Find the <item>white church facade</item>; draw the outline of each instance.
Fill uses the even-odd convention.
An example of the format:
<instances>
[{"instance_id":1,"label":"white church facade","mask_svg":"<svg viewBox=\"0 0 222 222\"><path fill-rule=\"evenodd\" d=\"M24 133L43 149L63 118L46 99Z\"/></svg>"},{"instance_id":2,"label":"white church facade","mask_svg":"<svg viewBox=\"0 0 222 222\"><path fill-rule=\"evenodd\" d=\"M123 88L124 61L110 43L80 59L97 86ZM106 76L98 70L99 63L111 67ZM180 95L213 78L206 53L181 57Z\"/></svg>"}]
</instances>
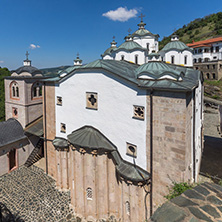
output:
<instances>
[{"instance_id":1,"label":"white church facade","mask_svg":"<svg viewBox=\"0 0 222 222\"><path fill-rule=\"evenodd\" d=\"M14 103L10 102L10 86L16 81L19 88L19 101L23 101L23 94L28 90L26 107L31 107L25 111L28 118L24 119L19 110L17 118L30 135L38 129L42 134L36 137L44 138L44 154L46 162L46 172L56 180L56 184L60 189L71 190L71 202L75 212L84 221L93 221L113 219L132 222L146 220L158 206L164 202L164 198L172 181L182 182L186 181L197 182L200 165L202 148L203 118L202 108L203 104L203 80L201 71L191 69L190 57L193 51L186 47L181 50L181 44L177 38L165 49L158 51L158 36L145 29L145 23L141 20L138 30L125 38L125 42L118 47L115 41L111 42L111 47L102 55L102 59L83 65L79 56L74 62L74 66L70 67L51 78L39 74L30 64L26 64L22 69L28 72L15 72L5 80L6 88L7 118L12 117L15 105L20 102ZM33 111L34 104L41 111L38 116L32 116L38 113ZM173 50L175 58L173 62L169 59ZM43 124L42 129L39 123L39 116ZM19 81L24 82L24 91ZM33 99L33 95L38 95L39 99ZM187 55L187 62L183 59Z\"/></svg>"}]
</instances>

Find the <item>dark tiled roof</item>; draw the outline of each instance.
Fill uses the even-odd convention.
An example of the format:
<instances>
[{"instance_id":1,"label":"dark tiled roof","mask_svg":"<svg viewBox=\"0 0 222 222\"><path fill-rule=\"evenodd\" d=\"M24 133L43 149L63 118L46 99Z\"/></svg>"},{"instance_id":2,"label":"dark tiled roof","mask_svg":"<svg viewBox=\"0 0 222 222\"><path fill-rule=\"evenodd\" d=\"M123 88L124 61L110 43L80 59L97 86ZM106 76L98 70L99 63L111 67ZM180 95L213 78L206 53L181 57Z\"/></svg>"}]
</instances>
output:
<instances>
[{"instance_id":1,"label":"dark tiled roof","mask_svg":"<svg viewBox=\"0 0 222 222\"><path fill-rule=\"evenodd\" d=\"M18 75L22 73L23 72L27 72L31 74L33 75L31 76L35 76L37 74L42 74L42 72L38 69L36 67L30 66L23 66L19 68L14 71L11 72L16 72Z\"/></svg>"},{"instance_id":2,"label":"dark tiled roof","mask_svg":"<svg viewBox=\"0 0 222 222\"><path fill-rule=\"evenodd\" d=\"M21 125L16 119L11 118L6 121L0 122L0 147L13 143L20 140L28 138L24 135L24 133L23 129Z\"/></svg>"}]
</instances>

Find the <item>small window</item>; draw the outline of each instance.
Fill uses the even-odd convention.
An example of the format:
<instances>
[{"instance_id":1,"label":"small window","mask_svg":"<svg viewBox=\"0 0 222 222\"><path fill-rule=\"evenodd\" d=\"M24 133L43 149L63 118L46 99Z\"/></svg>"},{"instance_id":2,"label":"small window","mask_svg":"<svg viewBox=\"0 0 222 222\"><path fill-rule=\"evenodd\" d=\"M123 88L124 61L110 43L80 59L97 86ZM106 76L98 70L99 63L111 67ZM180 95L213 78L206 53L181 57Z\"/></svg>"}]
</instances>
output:
<instances>
[{"instance_id":1,"label":"small window","mask_svg":"<svg viewBox=\"0 0 222 222\"><path fill-rule=\"evenodd\" d=\"M63 106L62 105L62 97L58 96L57 97L57 105Z\"/></svg>"},{"instance_id":2,"label":"small window","mask_svg":"<svg viewBox=\"0 0 222 222\"><path fill-rule=\"evenodd\" d=\"M216 52L219 52L219 46L216 46Z\"/></svg>"},{"instance_id":3,"label":"small window","mask_svg":"<svg viewBox=\"0 0 222 222\"><path fill-rule=\"evenodd\" d=\"M173 65L175 61L174 60L175 57L173 56L171 56L171 62Z\"/></svg>"},{"instance_id":4,"label":"small window","mask_svg":"<svg viewBox=\"0 0 222 222\"><path fill-rule=\"evenodd\" d=\"M207 69L210 69L210 67L211 66L207 65Z\"/></svg>"},{"instance_id":5,"label":"small window","mask_svg":"<svg viewBox=\"0 0 222 222\"><path fill-rule=\"evenodd\" d=\"M60 128L60 132L65 133L66 133L66 124L62 123L61 122Z\"/></svg>"},{"instance_id":6,"label":"small window","mask_svg":"<svg viewBox=\"0 0 222 222\"><path fill-rule=\"evenodd\" d=\"M138 55L135 55L135 64L138 64Z\"/></svg>"},{"instance_id":7,"label":"small window","mask_svg":"<svg viewBox=\"0 0 222 222\"><path fill-rule=\"evenodd\" d=\"M124 60L124 55L121 55L121 60Z\"/></svg>"},{"instance_id":8,"label":"small window","mask_svg":"<svg viewBox=\"0 0 222 222\"><path fill-rule=\"evenodd\" d=\"M134 110L134 114L133 117L139 119L144 119L144 109L146 109L142 106L133 105L135 106L133 106Z\"/></svg>"},{"instance_id":9,"label":"small window","mask_svg":"<svg viewBox=\"0 0 222 222\"><path fill-rule=\"evenodd\" d=\"M196 63L197 61L197 59L194 59L193 62Z\"/></svg>"},{"instance_id":10,"label":"small window","mask_svg":"<svg viewBox=\"0 0 222 222\"><path fill-rule=\"evenodd\" d=\"M202 53L202 49L198 49L198 53Z\"/></svg>"},{"instance_id":11,"label":"small window","mask_svg":"<svg viewBox=\"0 0 222 222\"><path fill-rule=\"evenodd\" d=\"M88 187L86 190L86 196L87 200L92 200L93 199L93 195L92 188Z\"/></svg>"},{"instance_id":12,"label":"small window","mask_svg":"<svg viewBox=\"0 0 222 222\"><path fill-rule=\"evenodd\" d=\"M212 48L210 50L212 54L214 51L214 47L210 47Z\"/></svg>"},{"instance_id":13,"label":"small window","mask_svg":"<svg viewBox=\"0 0 222 222\"><path fill-rule=\"evenodd\" d=\"M147 47L148 52L149 50L149 43L147 43L146 45Z\"/></svg>"},{"instance_id":14,"label":"small window","mask_svg":"<svg viewBox=\"0 0 222 222\"><path fill-rule=\"evenodd\" d=\"M129 215L130 215L130 205L129 201L126 201L126 205L125 203L126 209L126 214Z\"/></svg>"},{"instance_id":15,"label":"small window","mask_svg":"<svg viewBox=\"0 0 222 222\"><path fill-rule=\"evenodd\" d=\"M207 49L206 47L204 50L205 53L208 53L209 51L208 47Z\"/></svg>"},{"instance_id":16,"label":"small window","mask_svg":"<svg viewBox=\"0 0 222 222\"><path fill-rule=\"evenodd\" d=\"M215 60L218 58L215 56L212 58Z\"/></svg>"},{"instance_id":17,"label":"small window","mask_svg":"<svg viewBox=\"0 0 222 222\"><path fill-rule=\"evenodd\" d=\"M18 117L18 109L14 107L12 109L12 116L16 118Z\"/></svg>"},{"instance_id":18,"label":"small window","mask_svg":"<svg viewBox=\"0 0 222 222\"><path fill-rule=\"evenodd\" d=\"M213 79L216 79L216 77L215 73L212 73Z\"/></svg>"},{"instance_id":19,"label":"small window","mask_svg":"<svg viewBox=\"0 0 222 222\"><path fill-rule=\"evenodd\" d=\"M217 68L215 67L217 66L213 65L213 69Z\"/></svg>"},{"instance_id":20,"label":"small window","mask_svg":"<svg viewBox=\"0 0 222 222\"><path fill-rule=\"evenodd\" d=\"M209 58L204 58L204 62L208 62L209 60Z\"/></svg>"},{"instance_id":21,"label":"small window","mask_svg":"<svg viewBox=\"0 0 222 222\"><path fill-rule=\"evenodd\" d=\"M137 146L133 144L127 142L126 145L127 145L127 149L126 154L132 157L136 158L137 156Z\"/></svg>"},{"instance_id":22,"label":"small window","mask_svg":"<svg viewBox=\"0 0 222 222\"><path fill-rule=\"evenodd\" d=\"M187 62L187 56L184 56L184 63L186 66Z\"/></svg>"},{"instance_id":23,"label":"small window","mask_svg":"<svg viewBox=\"0 0 222 222\"><path fill-rule=\"evenodd\" d=\"M206 75L208 80L209 78L210 80L210 74L208 73Z\"/></svg>"},{"instance_id":24,"label":"small window","mask_svg":"<svg viewBox=\"0 0 222 222\"><path fill-rule=\"evenodd\" d=\"M97 110L98 108L98 94L96 93L87 92L86 95L86 108L93 109Z\"/></svg>"},{"instance_id":25,"label":"small window","mask_svg":"<svg viewBox=\"0 0 222 222\"><path fill-rule=\"evenodd\" d=\"M199 57L198 62L201 63L202 61L201 57L200 59Z\"/></svg>"},{"instance_id":26,"label":"small window","mask_svg":"<svg viewBox=\"0 0 222 222\"><path fill-rule=\"evenodd\" d=\"M198 70L198 67L196 67L196 70Z\"/></svg>"}]
</instances>

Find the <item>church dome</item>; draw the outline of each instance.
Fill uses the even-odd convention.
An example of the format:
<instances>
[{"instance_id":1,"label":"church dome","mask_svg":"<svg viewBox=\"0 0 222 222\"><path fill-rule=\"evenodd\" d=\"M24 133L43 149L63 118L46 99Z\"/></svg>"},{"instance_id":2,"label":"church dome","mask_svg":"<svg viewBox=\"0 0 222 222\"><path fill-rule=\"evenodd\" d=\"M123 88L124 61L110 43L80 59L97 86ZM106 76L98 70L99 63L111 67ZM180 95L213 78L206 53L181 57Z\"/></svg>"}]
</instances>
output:
<instances>
[{"instance_id":1,"label":"church dome","mask_svg":"<svg viewBox=\"0 0 222 222\"><path fill-rule=\"evenodd\" d=\"M138 79L157 80L167 79L170 80L178 80L181 76L181 72L176 70L170 65L167 64L163 62L157 61L152 61L148 63L142 65L136 69L136 75Z\"/></svg>"},{"instance_id":2,"label":"church dome","mask_svg":"<svg viewBox=\"0 0 222 222\"><path fill-rule=\"evenodd\" d=\"M12 76L33 76L31 77L37 76L35 77L39 76L42 76L42 72L38 69L36 67L30 66L23 66L19 68L12 72Z\"/></svg>"},{"instance_id":3,"label":"church dome","mask_svg":"<svg viewBox=\"0 0 222 222\"><path fill-rule=\"evenodd\" d=\"M116 50L114 51L123 50L133 50L140 49L144 50L144 48L139 44L133 41L127 41L123 43L117 48L113 50Z\"/></svg>"},{"instance_id":4,"label":"church dome","mask_svg":"<svg viewBox=\"0 0 222 222\"><path fill-rule=\"evenodd\" d=\"M18 76L35 77L39 77L43 76L42 72L38 69L35 67L31 66L31 60L28 59L28 56L29 54L27 50L26 54L26 58L23 62L23 66L13 71L12 72L11 76Z\"/></svg>"},{"instance_id":5,"label":"church dome","mask_svg":"<svg viewBox=\"0 0 222 222\"><path fill-rule=\"evenodd\" d=\"M192 49L190 48L184 43L178 40L176 41L172 41L165 45L163 49L160 51L166 51L175 50L173 49L181 51L186 50L192 51Z\"/></svg>"}]
</instances>

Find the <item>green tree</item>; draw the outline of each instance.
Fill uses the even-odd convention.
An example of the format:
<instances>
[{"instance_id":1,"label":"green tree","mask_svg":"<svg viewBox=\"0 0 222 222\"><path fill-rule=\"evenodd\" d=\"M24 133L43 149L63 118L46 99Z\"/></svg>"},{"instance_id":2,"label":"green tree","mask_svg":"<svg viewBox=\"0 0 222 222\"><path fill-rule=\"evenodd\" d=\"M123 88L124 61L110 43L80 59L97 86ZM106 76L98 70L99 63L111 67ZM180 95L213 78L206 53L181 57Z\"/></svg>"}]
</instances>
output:
<instances>
[{"instance_id":1,"label":"green tree","mask_svg":"<svg viewBox=\"0 0 222 222\"><path fill-rule=\"evenodd\" d=\"M10 71L6 68L1 68L0 66L0 121L4 121L5 119L5 96L4 81L4 77L8 76L10 75Z\"/></svg>"}]
</instances>

